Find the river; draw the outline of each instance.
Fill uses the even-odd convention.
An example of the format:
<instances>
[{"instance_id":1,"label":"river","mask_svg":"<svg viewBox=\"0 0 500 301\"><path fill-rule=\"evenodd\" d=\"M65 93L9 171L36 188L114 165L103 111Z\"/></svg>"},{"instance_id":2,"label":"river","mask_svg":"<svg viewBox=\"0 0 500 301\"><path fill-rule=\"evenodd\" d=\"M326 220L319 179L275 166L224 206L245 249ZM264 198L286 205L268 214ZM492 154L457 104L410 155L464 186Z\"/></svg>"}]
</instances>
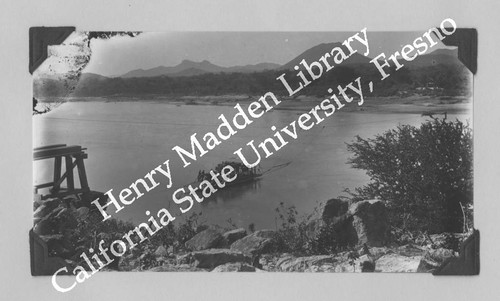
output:
<instances>
[{"instance_id":1,"label":"river","mask_svg":"<svg viewBox=\"0 0 500 301\"><path fill-rule=\"evenodd\" d=\"M220 122L217 118L221 113L231 117L236 113L232 106L198 105L179 105L148 101L136 102L90 102L66 102L49 113L33 117L34 147L53 144L80 145L87 148L88 158L85 162L89 184L92 190L105 192L111 189L116 193L164 162L170 160L174 186L167 190L164 183L112 216L137 223L147 221L146 210L154 212L163 207L171 210L174 215L180 215L177 205L172 202L172 195L176 188L181 187L195 180L199 170L209 170L221 162L238 158L232 153L253 139L260 140L272 136L271 125L279 129L297 119L301 112L293 110L271 110L251 124L186 168L173 148L177 144L189 150L189 137L194 133L202 134L216 129ZM275 168L260 180L250 184L227 188L192 208L191 212L202 212L202 221L227 226L229 221L239 227L246 227L252 222L258 229L275 227L275 209L282 201L287 206L295 206L300 214L309 214L323 201L344 194L342 190L363 185L370 179L363 171L352 169L347 163L349 156L345 143L353 141L357 134L366 139L400 124L418 125L426 119L418 114L352 112L337 112L307 132L301 132L298 139L292 141L273 155L260 163L263 171L285 163L290 163L283 168ZM48 162L35 162L34 167L35 184L51 178L52 171ZM457 114L447 118L467 119L470 114Z\"/></svg>"}]
</instances>

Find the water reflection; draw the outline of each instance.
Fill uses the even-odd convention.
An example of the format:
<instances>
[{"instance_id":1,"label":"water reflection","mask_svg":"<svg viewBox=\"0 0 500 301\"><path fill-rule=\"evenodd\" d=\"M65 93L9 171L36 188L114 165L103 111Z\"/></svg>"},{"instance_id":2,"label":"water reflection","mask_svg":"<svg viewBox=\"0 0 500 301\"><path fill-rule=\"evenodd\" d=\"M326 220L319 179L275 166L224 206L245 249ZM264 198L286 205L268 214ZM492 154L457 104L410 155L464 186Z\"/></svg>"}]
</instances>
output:
<instances>
[{"instance_id":1,"label":"water reflection","mask_svg":"<svg viewBox=\"0 0 500 301\"><path fill-rule=\"evenodd\" d=\"M216 202L219 206L227 202L236 201L248 194L256 191L260 189L261 185L260 183L262 179L255 179L255 180L224 188L219 190L213 195L209 198L205 200L204 204L211 202Z\"/></svg>"}]
</instances>

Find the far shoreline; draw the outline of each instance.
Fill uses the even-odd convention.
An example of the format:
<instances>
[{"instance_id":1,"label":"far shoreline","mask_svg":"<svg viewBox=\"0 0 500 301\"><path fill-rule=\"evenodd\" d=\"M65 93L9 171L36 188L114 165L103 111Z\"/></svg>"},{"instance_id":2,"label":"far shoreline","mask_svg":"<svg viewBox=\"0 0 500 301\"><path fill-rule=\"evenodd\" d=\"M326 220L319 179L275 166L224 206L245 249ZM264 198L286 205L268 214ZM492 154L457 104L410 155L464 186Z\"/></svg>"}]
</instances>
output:
<instances>
[{"instance_id":1,"label":"far shoreline","mask_svg":"<svg viewBox=\"0 0 500 301\"><path fill-rule=\"evenodd\" d=\"M464 96L427 96L416 95L407 97L390 96L384 97L365 97L363 105L358 107L356 98L351 104L342 108L341 112L370 113L387 113L410 114L440 113L455 114L467 113L472 111L472 98ZM216 106L233 106L238 103L244 105L257 100L261 96L237 95L188 96L170 96L158 95L128 96L115 95L106 97L59 97L39 99L41 103L89 102L103 102L107 103L130 102L138 102L162 104L162 103L179 106L199 105ZM276 96L283 102L273 109L277 110L307 111L321 102L325 98L321 97L301 95L296 97L280 96Z\"/></svg>"}]
</instances>

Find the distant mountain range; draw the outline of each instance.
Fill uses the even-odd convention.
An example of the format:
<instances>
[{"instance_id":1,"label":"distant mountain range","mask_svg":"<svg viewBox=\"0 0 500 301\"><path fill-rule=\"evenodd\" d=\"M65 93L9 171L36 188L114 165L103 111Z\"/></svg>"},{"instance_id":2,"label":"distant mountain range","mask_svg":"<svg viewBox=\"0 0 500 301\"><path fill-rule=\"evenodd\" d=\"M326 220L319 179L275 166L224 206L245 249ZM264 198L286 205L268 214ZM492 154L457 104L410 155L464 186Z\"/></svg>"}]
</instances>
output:
<instances>
[{"instance_id":1,"label":"distant mountain range","mask_svg":"<svg viewBox=\"0 0 500 301\"><path fill-rule=\"evenodd\" d=\"M263 63L251 65L228 67L223 67L215 65L206 60L200 62L196 62L188 60L183 60L180 64L170 67L161 66L146 70L142 69L136 69L119 76L123 78L144 77L169 76L171 77L188 76L198 75L208 73L218 73L222 72L227 73L244 73L259 72L267 70L272 70L281 66L279 64L267 63Z\"/></svg>"},{"instance_id":2,"label":"distant mountain range","mask_svg":"<svg viewBox=\"0 0 500 301\"><path fill-rule=\"evenodd\" d=\"M339 43L323 43L315 46L303 52L285 64L263 63L252 65L224 67L213 64L206 60L199 62L184 60L178 65L169 67L161 66L146 70L140 69L130 71L120 76L108 77L92 73L83 73L73 93L80 96L100 94L108 95L113 94L132 93L128 90L133 90L135 94L142 94L155 89L151 85L145 84L144 80L157 77L167 77L180 80L191 85L209 85L208 81L204 83L202 79L190 80L197 76L214 74L224 74L224 80L228 83L234 81L229 73L240 73L250 80L249 84L256 86L254 80L261 84L263 77L275 83L275 74L259 75L268 71L280 72L293 69L297 64L303 71L303 66L299 63L304 59L309 63L317 60L326 53L330 53L334 47L344 47ZM451 66L461 66L457 54L457 50L439 49L428 54L419 56L411 62L400 60L409 70L418 69L440 64ZM34 82L34 95L47 96L67 95L67 89L62 81L56 77L46 76ZM371 58L355 53L342 64L356 70L372 70L370 62ZM163 91L176 91L176 86L159 88L157 93L167 93ZM159 85L168 85L155 83L155 87ZM391 55L386 52L386 56ZM347 54L348 51L343 48Z\"/></svg>"},{"instance_id":3,"label":"distant mountain range","mask_svg":"<svg viewBox=\"0 0 500 301\"><path fill-rule=\"evenodd\" d=\"M272 63L262 63L251 65L227 67L223 67L213 64L206 60L199 62L184 60L178 65L169 67L161 66L149 69L138 69L130 71L118 77L125 78L166 76L175 77L199 75L209 73L247 73L260 72L268 70L293 70L294 66L298 65L302 67L299 62L304 59L308 62L316 61L326 53L328 53L335 47L342 47L347 54L348 52L342 44L338 43L324 43L313 47L305 51L287 63L283 65ZM435 64L455 64L459 63L457 56L457 50L439 49L426 55L421 55L411 62L401 61L409 68L429 66ZM369 64L371 58L355 53L341 65Z\"/></svg>"}]
</instances>

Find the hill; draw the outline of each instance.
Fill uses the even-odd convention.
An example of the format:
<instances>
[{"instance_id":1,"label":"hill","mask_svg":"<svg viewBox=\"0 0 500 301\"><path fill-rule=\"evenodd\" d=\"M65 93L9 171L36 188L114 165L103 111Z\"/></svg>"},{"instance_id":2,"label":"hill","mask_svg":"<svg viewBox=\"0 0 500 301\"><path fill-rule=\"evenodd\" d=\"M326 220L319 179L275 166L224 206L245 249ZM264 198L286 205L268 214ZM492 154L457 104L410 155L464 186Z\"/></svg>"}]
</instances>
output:
<instances>
[{"instance_id":1,"label":"hill","mask_svg":"<svg viewBox=\"0 0 500 301\"><path fill-rule=\"evenodd\" d=\"M308 62L316 61L326 53L330 53L333 48L338 47L342 48L346 54L350 52L341 43L335 42L337 43L323 43L313 47L305 51L287 63L281 66L279 69L284 70L292 70L297 65L302 67L299 62L304 59ZM342 65L363 64L368 64L371 59L362 55L358 53L355 53L346 60L344 62Z\"/></svg>"},{"instance_id":2,"label":"hill","mask_svg":"<svg viewBox=\"0 0 500 301\"><path fill-rule=\"evenodd\" d=\"M196 62L188 60L183 60L180 64L170 67L161 66L145 70L143 69L139 69L133 70L122 75L121 78L146 77L167 76L176 77L198 75L206 73L231 73L235 72L244 73L258 72L277 68L280 65L269 63L262 63L251 65L228 67L223 67L213 64L206 60L200 62Z\"/></svg>"}]
</instances>

